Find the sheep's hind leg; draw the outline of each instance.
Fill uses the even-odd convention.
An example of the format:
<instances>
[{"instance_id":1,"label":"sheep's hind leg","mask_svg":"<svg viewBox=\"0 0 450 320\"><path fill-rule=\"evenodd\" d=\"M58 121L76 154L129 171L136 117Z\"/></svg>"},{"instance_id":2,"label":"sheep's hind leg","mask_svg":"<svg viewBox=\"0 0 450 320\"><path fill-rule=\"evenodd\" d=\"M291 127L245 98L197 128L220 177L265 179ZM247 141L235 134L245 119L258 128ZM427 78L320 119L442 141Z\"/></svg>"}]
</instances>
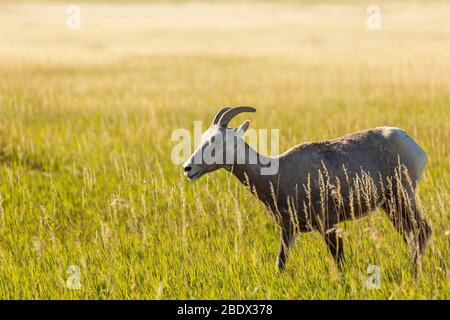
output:
<instances>
[{"instance_id":1,"label":"sheep's hind leg","mask_svg":"<svg viewBox=\"0 0 450 320\"><path fill-rule=\"evenodd\" d=\"M404 192L402 196L396 196L390 198L383 207L395 228L403 237L410 250L412 257L413 273L415 277L417 275L420 264L421 258L423 255L428 241L431 236L432 230L428 222L422 215L420 210L417 205L414 192L410 191L411 192Z\"/></svg>"}]
</instances>

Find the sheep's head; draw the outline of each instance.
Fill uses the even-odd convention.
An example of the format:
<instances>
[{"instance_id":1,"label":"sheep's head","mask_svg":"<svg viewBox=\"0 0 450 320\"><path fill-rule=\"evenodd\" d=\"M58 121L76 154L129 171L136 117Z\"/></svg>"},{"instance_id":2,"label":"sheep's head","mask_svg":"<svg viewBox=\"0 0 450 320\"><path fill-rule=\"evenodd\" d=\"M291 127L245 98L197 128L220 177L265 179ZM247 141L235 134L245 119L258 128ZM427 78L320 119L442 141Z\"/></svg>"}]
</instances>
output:
<instances>
[{"instance_id":1,"label":"sheep's head","mask_svg":"<svg viewBox=\"0 0 450 320\"><path fill-rule=\"evenodd\" d=\"M228 128L229 121L238 114L244 112L256 112L255 108L251 107L241 106L240 107L230 108L228 107L224 108L217 113L211 125L202 135L200 144L188 160L183 165L184 172L190 180L196 180L205 174L223 168L229 167L233 165L241 152L240 147L244 145L242 142L242 137L248 128L250 123L247 119L239 128Z\"/></svg>"}]
</instances>

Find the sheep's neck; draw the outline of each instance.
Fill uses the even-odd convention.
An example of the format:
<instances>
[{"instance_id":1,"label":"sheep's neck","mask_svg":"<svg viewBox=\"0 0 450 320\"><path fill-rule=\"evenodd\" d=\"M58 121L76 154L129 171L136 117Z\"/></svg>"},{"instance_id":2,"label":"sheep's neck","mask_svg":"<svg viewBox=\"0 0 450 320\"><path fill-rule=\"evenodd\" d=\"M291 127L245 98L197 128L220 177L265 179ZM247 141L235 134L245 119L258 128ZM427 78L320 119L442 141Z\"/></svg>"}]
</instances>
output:
<instances>
[{"instance_id":1,"label":"sheep's neck","mask_svg":"<svg viewBox=\"0 0 450 320\"><path fill-rule=\"evenodd\" d=\"M256 194L261 200L269 200L264 198L271 194L271 188L277 189L278 169L275 174L268 175L264 174L264 169L274 165L274 161L278 161L277 158L268 157L261 154L256 151L247 144L245 142L245 158L246 160L244 164L236 163L229 167L228 170L232 172L239 180L241 183L250 188L251 192ZM248 159L257 159L256 163L249 163Z\"/></svg>"}]
</instances>

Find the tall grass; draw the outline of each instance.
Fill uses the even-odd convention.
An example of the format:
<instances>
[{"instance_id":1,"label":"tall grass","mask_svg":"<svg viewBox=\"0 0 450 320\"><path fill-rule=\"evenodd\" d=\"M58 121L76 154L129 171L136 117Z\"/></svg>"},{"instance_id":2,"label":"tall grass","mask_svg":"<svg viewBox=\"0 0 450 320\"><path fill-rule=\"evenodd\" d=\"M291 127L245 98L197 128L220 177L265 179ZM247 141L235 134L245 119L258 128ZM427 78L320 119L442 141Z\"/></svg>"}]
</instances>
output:
<instances>
[{"instance_id":1,"label":"tall grass","mask_svg":"<svg viewBox=\"0 0 450 320\"><path fill-rule=\"evenodd\" d=\"M18 7L0 14L0 20L10 24L0 63L0 298L93 298L97 299L236 298L320 298L402 299L407 298L449 298L449 193L450 85L448 45L439 38L450 26L445 14L450 8L441 4L387 5L385 33L369 34L357 28L360 18L364 29L365 10L357 5L304 7L290 3L287 7L275 4L225 5L229 10L259 13L256 27L238 24L226 29L210 27L207 16L205 26L154 25L128 7L107 7L112 16L95 32L65 35L65 29L52 29L57 12L39 8L55 18L44 25L36 24L35 15ZM433 238L423 258L423 271L416 281L411 274L408 249L385 215L379 212L360 220L343 223L347 268L339 275L319 233L301 234L282 275L274 268L280 232L263 207L229 174L219 171L190 184L183 176L180 166L171 163L171 132L178 127L192 129L194 119L209 123L219 106L251 104L258 109L251 119L253 128L280 128L281 151L301 142L335 137L356 130L383 125L399 126L409 132L427 152L430 158L419 189L421 208L433 226ZM365 287L368 265L381 266L381 288L369 290ZM440 25L403 25L394 17L402 12L408 17L436 18ZM263 23L274 6L282 15L310 17L306 20L283 20L279 24ZM71 264L81 268L81 289L68 289L67 284ZM125 31L113 23L121 11L129 14ZM227 20L214 5L210 8L212 16ZM166 11L184 13L185 7L174 5ZM84 9L95 18L95 5ZM36 36L41 36L42 46L36 46ZM344 22L333 12L344 13Z\"/></svg>"}]
</instances>

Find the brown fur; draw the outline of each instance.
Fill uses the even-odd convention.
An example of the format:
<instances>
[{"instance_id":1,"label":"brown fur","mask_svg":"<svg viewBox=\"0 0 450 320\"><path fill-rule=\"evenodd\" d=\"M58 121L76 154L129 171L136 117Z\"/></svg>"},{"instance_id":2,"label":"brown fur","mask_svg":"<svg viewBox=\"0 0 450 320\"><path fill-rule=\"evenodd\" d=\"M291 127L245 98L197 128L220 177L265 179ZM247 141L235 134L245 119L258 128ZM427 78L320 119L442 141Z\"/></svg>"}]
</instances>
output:
<instances>
[{"instance_id":1,"label":"brown fur","mask_svg":"<svg viewBox=\"0 0 450 320\"><path fill-rule=\"evenodd\" d=\"M260 164L234 164L228 168L240 181L249 187L252 191L266 206L281 228L280 249L277 262L280 269L284 268L289 248L294 242L295 233L316 230L321 232L339 267L344 259L342 239L337 231L337 224L341 221L364 216L379 206L384 209L396 228L413 247L413 263L417 264L419 256L423 254L431 229L417 207L415 199L416 186L420 178L425 164L426 153L401 129L382 127L354 133L336 139L302 144L294 147L279 156L279 173L272 176L263 176L259 174ZM254 152L247 144L246 153Z\"/></svg>"}]
</instances>

